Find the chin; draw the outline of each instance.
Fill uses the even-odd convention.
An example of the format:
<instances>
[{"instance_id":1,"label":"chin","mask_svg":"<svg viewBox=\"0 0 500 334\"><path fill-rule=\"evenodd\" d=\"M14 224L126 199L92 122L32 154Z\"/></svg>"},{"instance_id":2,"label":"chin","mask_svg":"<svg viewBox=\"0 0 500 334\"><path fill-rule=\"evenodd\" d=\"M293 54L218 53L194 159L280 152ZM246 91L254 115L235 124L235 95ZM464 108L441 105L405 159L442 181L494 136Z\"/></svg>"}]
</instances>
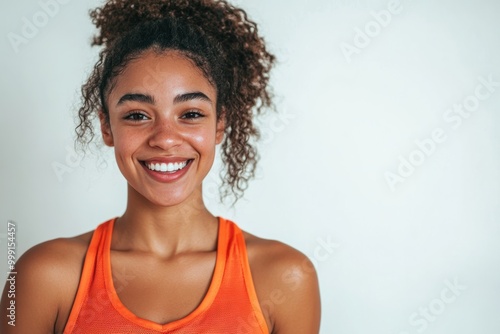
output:
<instances>
[{"instance_id":1,"label":"chin","mask_svg":"<svg viewBox=\"0 0 500 334\"><path fill-rule=\"evenodd\" d=\"M185 202L186 202L186 198L168 197L170 198L155 199L148 201L153 205L159 207L164 207L164 208L177 206Z\"/></svg>"},{"instance_id":2,"label":"chin","mask_svg":"<svg viewBox=\"0 0 500 334\"><path fill-rule=\"evenodd\" d=\"M171 191L160 193L147 193L135 192L143 199L140 201L145 201L147 205L152 205L160 207L172 207L180 205L180 204L189 202L195 195L195 191L190 192L185 189L180 189L176 191Z\"/></svg>"}]
</instances>

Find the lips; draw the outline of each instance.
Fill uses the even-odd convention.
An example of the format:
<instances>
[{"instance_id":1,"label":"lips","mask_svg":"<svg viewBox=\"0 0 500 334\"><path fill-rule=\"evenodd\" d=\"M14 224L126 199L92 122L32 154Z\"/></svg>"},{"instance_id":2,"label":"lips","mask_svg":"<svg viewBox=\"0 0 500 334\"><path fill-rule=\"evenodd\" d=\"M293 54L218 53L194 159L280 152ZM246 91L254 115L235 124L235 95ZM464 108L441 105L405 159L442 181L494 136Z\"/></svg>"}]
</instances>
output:
<instances>
[{"instance_id":1,"label":"lips","mask_svg":"<svg viewBox=\"0 0 500 334\"><path fill-rule=\"evenodd\" d=\"M171 158L159 157L144 161L139 161L149 176L158 182L164 183L168 183L173 182L183 177L188 171L191 165L192 165L193 159L181 158Z\"/></svg>"}]
</instances>

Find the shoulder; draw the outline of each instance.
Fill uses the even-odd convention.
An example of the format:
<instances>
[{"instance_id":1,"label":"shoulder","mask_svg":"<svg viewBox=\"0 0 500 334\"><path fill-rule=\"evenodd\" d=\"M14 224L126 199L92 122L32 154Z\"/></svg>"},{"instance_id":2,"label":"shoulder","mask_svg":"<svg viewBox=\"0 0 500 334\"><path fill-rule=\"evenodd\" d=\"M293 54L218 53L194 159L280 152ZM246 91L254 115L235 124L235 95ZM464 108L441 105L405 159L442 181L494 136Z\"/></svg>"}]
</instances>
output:
<instances>
[{"instance_id":1,"label":"shoulder","mask_svg":"<svg viewBox=\"0 0 500 334\"><path fill-rule=\"evenodd\" d=\"M34 246L24 253L16 264L16 266L30 267L30 268L46 270L51 269L43 264L68 264L67 261L70 260L69 262L85 253L91 238L93 232L89 232L78 236L69 238L60 238L47 241ZM52 268L64 270L66 268L60 268L57 266Z\"/></svg>"},{"instance_id":2,"label":"shoulder","mask_svg":"<svg viewBox=\"0 0 500 334\"><path fill-rule=\"evenodd\" d=\"M294 277L293 281L298 282L301 280L316 279L316 271L313 264L308 257L296 249L286 244L279 241L261 238L255 236L249 233L244 232L245 241L247 246L247 251L251 267L259 274L261 269L264 269L268 278L272 280L278 278L284 282L289 282L293 280L286 278ZM295 290L294 286L290 289Z\"/></svg>"},{"instance_id":3,"label":"shoulder","mask_svg":"<svg viewBox=\"0 0 500 334\"><path fill-rule=\"evenodd\" d=\"M296 249L284 243L274 240L260 238L248 233L244 232L249 262L256 291L263 312L268 321L269 326L272 333L289 333L293 332L314 333L319 332L320 310L320 302L318 278L316 270L308 257Z\"/></svg>"},{"instance_id":4,"label":"shoulder","mask_svg":"<svg viewBox=\"0 0 500 334\"><path fill-rule=\"evenodd\" d=\"M15 264L15 295L9 297L9 284L5 287L1 302L2 308L15 299L16 309L16 329L20 332L29 332L33 329L38 328L53 331L59 320L63 317L65 312L69 313L78 285L85 256L93 231L73 238L60 238L41 243L31 248L23 254Z\"/></svg>"},{"instance_id":5,"label":"shoulder","mask_svg":"<svg viewBox=\"0 0 500 334\"><path fill-rule=\"evenodd\" d=\"M64 281L63 277L81 267L93 232L91 232L70 238L60 238L44 242L33 247L26 251L16 263L16 269L19 275L29 275L33 279L56 278L56 281Z\"/></svg>"}]
</instances>

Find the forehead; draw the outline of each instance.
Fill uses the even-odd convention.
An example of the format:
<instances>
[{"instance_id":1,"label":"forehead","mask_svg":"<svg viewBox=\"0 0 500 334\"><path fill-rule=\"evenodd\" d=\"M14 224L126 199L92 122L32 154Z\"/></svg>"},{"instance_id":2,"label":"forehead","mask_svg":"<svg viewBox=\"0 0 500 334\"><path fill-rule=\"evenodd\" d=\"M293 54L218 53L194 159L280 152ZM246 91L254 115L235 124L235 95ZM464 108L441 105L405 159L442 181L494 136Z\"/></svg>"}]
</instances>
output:
<instances>
[{"instance_id":1,"label":"forehead","mask_svg":"<svg viewBox=\"0 0 500 334\"><path fill-rule=\"evenodd\" d=\"M151 50L145 52L132 60L127 64L122 72L115 78L110 96L111 100L124 93L130 92L147 93L151 95L168 98L191 91L199 91L204 93L214 101L216 97L216 90L205 76L202 70L195 65L193 61L176 51L171 51L160 53Z\"/></svg>"}]
</instances>

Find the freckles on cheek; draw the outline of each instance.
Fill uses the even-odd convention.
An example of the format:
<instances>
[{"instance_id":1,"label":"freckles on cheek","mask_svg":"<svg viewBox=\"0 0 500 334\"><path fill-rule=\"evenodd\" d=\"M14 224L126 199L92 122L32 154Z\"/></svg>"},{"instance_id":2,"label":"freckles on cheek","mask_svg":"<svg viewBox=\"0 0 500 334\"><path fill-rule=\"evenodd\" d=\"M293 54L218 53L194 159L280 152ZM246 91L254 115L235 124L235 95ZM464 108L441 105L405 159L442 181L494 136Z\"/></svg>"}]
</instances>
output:
<instances>
[{"instance_id":1,"label":"freckles on cheek","mask_svg":"<svg viewBox=\"0 0 500 334\"><path fill-rule=\"evenodd\" d=\"M114 144L115 155L118 163L125 163L126 160L130 160L132 158L133 148L133 144L134 140L132 135L125 132L117 132L115 136L115 146Z\"/></svg>"}]
</instances>

